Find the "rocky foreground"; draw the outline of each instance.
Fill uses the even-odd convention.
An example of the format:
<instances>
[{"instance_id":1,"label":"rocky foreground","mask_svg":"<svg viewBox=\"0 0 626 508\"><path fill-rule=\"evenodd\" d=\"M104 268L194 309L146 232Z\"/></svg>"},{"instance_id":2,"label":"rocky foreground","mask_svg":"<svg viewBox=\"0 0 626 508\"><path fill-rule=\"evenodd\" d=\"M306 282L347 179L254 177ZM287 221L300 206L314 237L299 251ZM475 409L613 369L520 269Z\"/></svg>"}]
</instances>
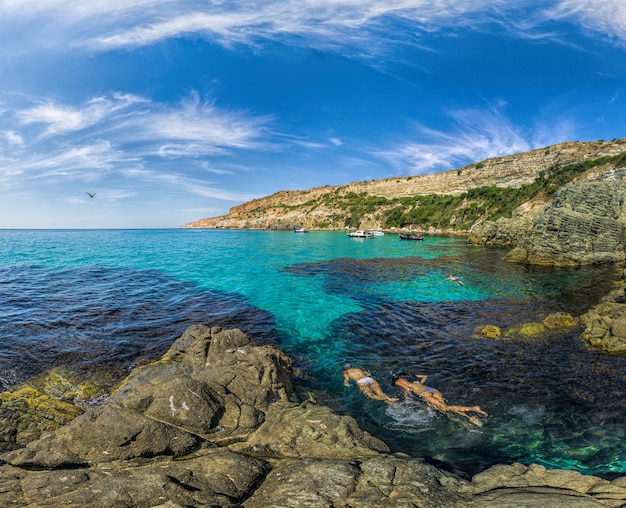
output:
<instances>
[{"instance_id":1,"label":"rocky foreground","mask_svg":"<svg viewBox=\"0 0 626 508\"><path fill-rule=\"evenodd\" d=\"M21 448L4 454L0 472L0 506L59 507L282 507L535 507L617 507L626 504L626 477L610 481L573 472L518 464L497 466L466 480L403 454L391 454L386 444L360 429L353 418L338 414L299 395L294 389L290 358L272 346L255 346L242 332L195 324L179 338L161 360L135 370L103 404L76 417L71 422Z\"/></svg>"}]
</instances>

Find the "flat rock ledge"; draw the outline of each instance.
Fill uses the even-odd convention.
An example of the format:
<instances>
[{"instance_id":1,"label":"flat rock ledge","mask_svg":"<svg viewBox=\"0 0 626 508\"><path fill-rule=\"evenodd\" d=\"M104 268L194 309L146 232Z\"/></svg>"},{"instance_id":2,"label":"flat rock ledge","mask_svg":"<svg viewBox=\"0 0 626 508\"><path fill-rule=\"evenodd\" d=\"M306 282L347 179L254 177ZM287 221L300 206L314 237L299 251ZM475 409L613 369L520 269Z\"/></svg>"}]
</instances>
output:
<instances>
[{"instance_id":1,"label":"flat rock ledge","mask_svg":"<svg viewBox=\"0 0 626 508\"><path fill-rule=\"evenodd\" d=\"M391 454L386 444L359 428L352 417L337 415L327 407L299 399L294 391L290 358L275 347L255 345L240 331L194 324L178 339L160 361L134 370L101 406L86 411L65 425L16 450L2 454L0 469L0 507L208 507L329 507L375 508L384 507L617 507L626 504L626 477L611 481L564 470L549 470L537 465L498 465L467 480L403 454Z\"/></svg>"}]
</instances>

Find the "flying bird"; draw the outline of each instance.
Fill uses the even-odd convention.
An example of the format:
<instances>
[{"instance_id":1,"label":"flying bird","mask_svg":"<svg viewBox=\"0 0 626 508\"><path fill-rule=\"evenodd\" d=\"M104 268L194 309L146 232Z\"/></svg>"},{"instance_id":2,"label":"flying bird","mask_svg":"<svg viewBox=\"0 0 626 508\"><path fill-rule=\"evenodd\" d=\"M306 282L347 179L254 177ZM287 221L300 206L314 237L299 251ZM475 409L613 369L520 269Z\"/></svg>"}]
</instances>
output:
<instances>
[{"instance_id":1,"label":"flying bird","mask_svg":"<svg viewBox=\"0 0 626 508\"><path fill-rule=\"evenodd\" d=\"M86 192L87 195L91 198L93 198L96 194L97 193L92 193Z\"/></svg>"}]
</instances>

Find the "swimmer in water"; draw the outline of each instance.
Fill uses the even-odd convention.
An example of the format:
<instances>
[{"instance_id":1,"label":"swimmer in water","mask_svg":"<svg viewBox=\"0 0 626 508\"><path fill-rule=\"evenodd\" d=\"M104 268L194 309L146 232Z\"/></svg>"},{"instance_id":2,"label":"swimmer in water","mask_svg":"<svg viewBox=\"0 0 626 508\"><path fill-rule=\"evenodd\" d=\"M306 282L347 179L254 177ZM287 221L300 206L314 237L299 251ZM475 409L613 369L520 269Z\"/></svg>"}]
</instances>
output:
<instances>
[{"instance_id":1,"label":"swimmer in water","mask_svg":"<svg viewBox=\"0 0 626 508\"><path fill-rule=\"evenodd\" d=\"M409 380L401 369L396 369L389 372L393 383L404 391L405 398L411 395L419 396L429 407L449 416L452 414L467 418L474 425L481 427L484 423L476 416L466 414L473 412L485 417L489 415L478 406L470 406L448 405L440 391L425 385L427 379L427 375L416 375L414 380Z\"/></svg>"},{"instance_id":2,"label":"swimmer in water","mask_svg":"<svg viewBox=\"0 0 626 508\"><path fill-rule=\"evenodd\" d=\"M464 285L464 284L460 279L463 277L458 277L451 274L449 274L448 277L449 280L454 282L460 285Z\"/></svg>"},{"instance_id":3,"label":"swimmer in water","mask_svg":"<svg viewBox=\"0 0 626 508\"><path fill-rule=\"evenodd\" d=\"M355 381L357 386L365 396L371 399L384 401L388 404L390 404L397 401L399 399L390 397L383 392L378 382L373 378L372 378L370 373L360 368L354 367L347 363L343 372L344 386L349 386L350 381Z\"/></svg>"}]
</instances>

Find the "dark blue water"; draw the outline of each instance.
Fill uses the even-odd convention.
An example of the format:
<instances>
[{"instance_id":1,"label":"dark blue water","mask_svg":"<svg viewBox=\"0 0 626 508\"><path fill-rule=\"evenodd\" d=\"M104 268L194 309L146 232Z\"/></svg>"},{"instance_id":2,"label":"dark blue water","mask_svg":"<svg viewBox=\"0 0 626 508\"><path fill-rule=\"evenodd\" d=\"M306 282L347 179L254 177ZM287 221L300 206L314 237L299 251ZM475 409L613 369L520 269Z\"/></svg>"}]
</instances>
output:
<instances>
[{"instance_id":1,"label":"dark blue water","mask_svg":"<svg viewBox=\"0 0 626 508\"><path fill-rule=\"evenodd\" d=\"M579 315L609 289L617 271L611 266L559 270L532 268L505 263L500 259L504 251L468 247L461 238L429 238L424 242L400 242L395 235L363 240L348 239L344 233L249 232L178 230L146 230L138 231L0 231L0 387L9 388L50 369L62 367L86 376L105 371L118 380L134 365L159 357L190 324L198 322L240 328L260 342L273 342L293 356L304 374L303 383L339 412L353 415L363 427L387 441L394 449L430 458L471 474L498 462L534 462L598 474L626 473L625 359L589 350L579 336L581 329L537 339L497 341L473 338L475 327L489 323L505 329L561 310ZM341 370L346 361L369 369L390 394L398 395L395 388L387 384L387 372L394 367L429 375L428 384L441 390L449 403L481 405L491 416L480 432L471 431L411 400L388 406L363 398L355 387L342 387ZM464 276L461 287L447 280L448 273Z\"/></svg>"}]
</instances>

